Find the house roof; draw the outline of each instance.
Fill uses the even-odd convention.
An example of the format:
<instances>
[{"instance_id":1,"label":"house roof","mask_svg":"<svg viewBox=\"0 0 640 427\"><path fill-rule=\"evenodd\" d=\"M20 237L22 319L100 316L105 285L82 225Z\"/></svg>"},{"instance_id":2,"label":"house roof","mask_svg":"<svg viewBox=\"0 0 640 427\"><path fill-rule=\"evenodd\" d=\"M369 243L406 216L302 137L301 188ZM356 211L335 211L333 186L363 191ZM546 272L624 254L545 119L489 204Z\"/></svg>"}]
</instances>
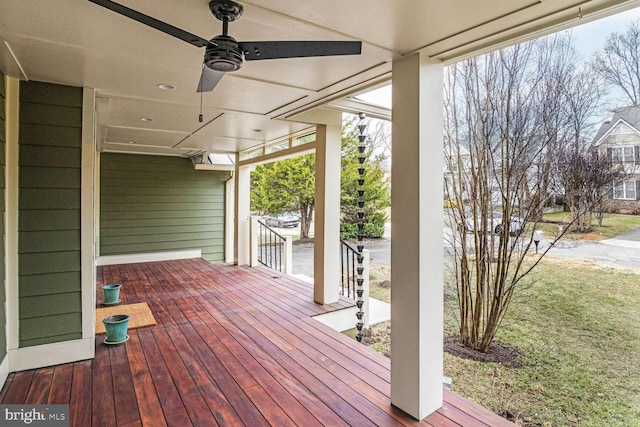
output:
<instances>
[{"instance_id":1,"label":"house roof","mask_svg":"<svg viewBox=\"0 0 640 427\"><path fill-rule=\"evenodd\" d=\"M640 133L640 106L628 106L616 110L611 118L603 123L594 137L593 144L597 146L602 143L607 135L609 135L612 130L620 124L624 123L631 127Z\"/></svg>"}]
</instances>

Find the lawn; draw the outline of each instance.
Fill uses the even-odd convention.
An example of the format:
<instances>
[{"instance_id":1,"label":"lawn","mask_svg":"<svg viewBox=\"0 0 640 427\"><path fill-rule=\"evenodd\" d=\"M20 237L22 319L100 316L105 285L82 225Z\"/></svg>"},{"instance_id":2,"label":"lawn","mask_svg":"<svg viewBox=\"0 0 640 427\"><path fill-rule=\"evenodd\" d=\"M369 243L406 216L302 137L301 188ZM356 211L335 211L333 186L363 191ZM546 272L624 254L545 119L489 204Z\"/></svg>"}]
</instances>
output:
<instances>
[{"instance_id":1,"label":"lawn","mask_svg":"<svg viewBox=\"0 0 640 427\"><path fill-rule=\"evenodd\" d=\"M516 349L519 355L513 365L477 362L445 353L445 375L452 378L452 390L500 414L507 414L522 426L640 426L640 288L640 271L610 267L587 261L546 258L533 272L527 285L521 288L496 338L500 343ZM445 336L455 335L457 328L457 307L454 284L445 284ZM388 323L372 327L376 350L384 353L389 351ZM381 280L377 277L372 282L372 293L389 296L389 288L375 289ZM381 267L375 274L382 276L384 272Z\"/></svg>"},{"instance_id":2,"label":"lawn","mask_svg":"<svg viewBox=\"0 0 640 427\"><path fill-rule=\"evenodd\" d=\"M640 216L636 215L605 214L603 220L603 225L599 227L595 216L593 217L592 228L589 233L579 233L575 232L570 228L564 238L591 240L599 240L611 238L623 234L640 226ZM543 215L543 222L536 224L536 228L544 231L545 236L551 238L558 235L560 225L564 228L571 222L571 214L568 212L556 212Z\"/></svg>"}]
</instances>

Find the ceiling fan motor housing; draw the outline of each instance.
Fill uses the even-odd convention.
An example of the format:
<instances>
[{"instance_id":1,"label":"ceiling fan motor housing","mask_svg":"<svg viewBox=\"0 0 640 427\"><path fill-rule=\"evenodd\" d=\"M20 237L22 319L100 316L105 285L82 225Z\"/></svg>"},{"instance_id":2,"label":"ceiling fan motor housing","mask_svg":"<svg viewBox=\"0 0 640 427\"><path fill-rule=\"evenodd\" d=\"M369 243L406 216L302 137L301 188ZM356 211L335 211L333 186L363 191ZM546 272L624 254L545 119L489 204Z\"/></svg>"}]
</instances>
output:
<instances>
[{"instance_id":1,"label":"ceiling fan motor housing","mask_svg":"<svg viewBox=\"0 0 640 427\"><path fill-rule=\"evenodd\" d=\"M231 22L237 19L242 15L243 11L243 6L240 4L232 0L211 0L209 3L209 8L211 12L215 17L221 21L225 21Z\"/></svg>"},{"instance_id":2,"label":"ceiling fan motor housing","mask_svg":"<svg viewBox=\"0 0 640 427\"><path fill-rule=\"evenodd\" d=\"M243 54L236 41L233 37L226 35L220 35L211 40L212 43L207 46L204 61L205 65L209 68L217 71L224 72L236 71L242 67L243 63Z\"/></svg>"}]
</instances>

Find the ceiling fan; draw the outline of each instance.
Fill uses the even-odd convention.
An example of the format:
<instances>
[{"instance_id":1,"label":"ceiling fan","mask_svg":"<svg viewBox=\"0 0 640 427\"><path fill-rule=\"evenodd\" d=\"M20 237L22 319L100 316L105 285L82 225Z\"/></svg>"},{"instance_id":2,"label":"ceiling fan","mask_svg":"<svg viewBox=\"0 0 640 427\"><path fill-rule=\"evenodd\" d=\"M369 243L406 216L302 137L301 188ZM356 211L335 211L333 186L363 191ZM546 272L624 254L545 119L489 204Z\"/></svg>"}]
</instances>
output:
<instances>
[{"instance_id":1,"label":"ceiling fan","mask_svg":"<svg viewBox=\"0 0 640 427\"><path fill-rule=\"evenodd\" d=\"M337 55L356 55L361 53L361 41L261 41L239 42L228 34L228 24L242 16L244 6L232 0L210 0L209 7L211 12L218 20L222 21L222 34L208 40L112 1L108 0L88 0L94 3L198 47L205 47L204 63L197 91L201 92L212 91L226 72L236 71L242 67L244 61L304 57L332 56Z\"/></svg>"}]
</instances>

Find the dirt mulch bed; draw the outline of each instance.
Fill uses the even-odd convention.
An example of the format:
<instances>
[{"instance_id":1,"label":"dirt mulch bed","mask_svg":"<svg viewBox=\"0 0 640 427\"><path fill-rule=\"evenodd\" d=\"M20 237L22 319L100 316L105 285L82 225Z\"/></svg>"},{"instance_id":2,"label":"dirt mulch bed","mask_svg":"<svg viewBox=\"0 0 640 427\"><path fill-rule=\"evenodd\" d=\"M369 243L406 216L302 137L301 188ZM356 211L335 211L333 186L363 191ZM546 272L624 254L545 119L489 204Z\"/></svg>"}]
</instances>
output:
<instances>
[{"instance_id":1,"label":"dirt mulch bed","mask_svg":"<svg viewBox=\"0 0 640 427\"><path fill-rule=\"evenodd\" d=\"M517 367L521 366L519 359L519 352L516 348L507 346L497 341L493 341L487 352L483 353L465 346L461 344L459 337L454 336L444 338L444 350L449 353L458 357L476 361L494 363L499 363L506 366L513 367Z\"/></svg>"}]
</instances>

